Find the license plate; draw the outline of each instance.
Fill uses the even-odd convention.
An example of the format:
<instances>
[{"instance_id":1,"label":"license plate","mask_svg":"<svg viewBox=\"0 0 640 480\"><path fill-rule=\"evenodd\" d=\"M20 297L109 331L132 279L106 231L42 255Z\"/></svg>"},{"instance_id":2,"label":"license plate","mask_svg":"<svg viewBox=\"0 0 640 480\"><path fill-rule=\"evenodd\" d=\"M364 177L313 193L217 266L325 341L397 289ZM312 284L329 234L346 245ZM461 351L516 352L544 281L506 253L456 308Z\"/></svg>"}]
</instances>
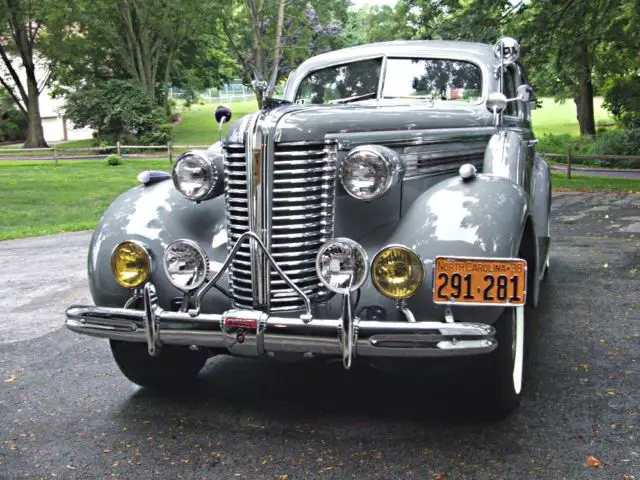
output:
<instances>
[{"instance_id":1,"label":"license plate","mask_svg":"<svg viewBox=\"0 0 640 480\"><path fill-rule=\"evenodd\" d=\"M527 265L524 259L473 258L454 257L436 257L434 270L433 297L434 302L438 304L456 304L479 305L494 304L509 305L524 305L526 298L526 289Z\"/></svg>"}]
</instances>

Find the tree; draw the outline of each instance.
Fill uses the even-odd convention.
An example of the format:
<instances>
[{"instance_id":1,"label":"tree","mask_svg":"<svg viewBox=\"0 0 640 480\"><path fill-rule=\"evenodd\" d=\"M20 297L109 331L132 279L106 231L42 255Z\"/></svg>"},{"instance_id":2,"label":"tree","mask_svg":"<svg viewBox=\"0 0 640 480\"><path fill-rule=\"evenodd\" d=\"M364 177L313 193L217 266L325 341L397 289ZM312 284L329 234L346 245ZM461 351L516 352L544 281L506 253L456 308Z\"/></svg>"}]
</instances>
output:
<instances>
[{"instance_id":1,"label":"tree","mask_svg":"<svg viewBox=\"0 0 640 480\"><path fill-rule=\"evenodd\" d=\"M166 107L168 87L177 78L182 81L192 80L197 76L216 81L227 78L230 68L226 65L221 75L217 75L219 63L225 60L214 53L221 49L220 42L210 32L212 22L216 21L217 6L200 0L68 0L72 7L74 19L74 34L63 43L58 50L48 52L58 60L57 80L70 91L90 83L97 83L113 79L131 79L139 85L152 104ZM176 64L188 69L188 73L175 71ZM195 58L202 63L198 65L193 64Z\"/></svg>"},{"instance_id":2,"label":"tree","mask_svg":"<svg viewBox=\"0 0 640 480\"><path fill-rule=\"evenodd\" d=\"M611 64L610 53L621 47L627 20L621 13L633 0L612 0L595 2L588 0L538 0L527 9L523 25L523 31L528 31L532 34L523 42L527 57L533 67L541 67L547 74L546 84L551 86L551 92L558 98L572 98L576 106L581 135L596 135L593 101L596 88L607 77L614 74L620 66Z\"/></svg>"},{"instance_id":3,"label":"tree","mask_svg":"<svg viewBox=\"0 0 640 480\"><path fill-rule=\"evenodd\" d=\"M2 0L0 4L0 56L4 72L0 77L0 84L11 97L26 119L28 124L26 138L25 147L47 147L43 130L39 102L39 97L49 79L50 69L48 62L38 52L39 43L45 29L48 15L52 10L52 5L45 1L35 2L24 0Z\"/></svg>"},{"instance_id":4,"label":"tree","mask_svg":"<svg viewBox=\"0 0 640 480\"><path fill-rule=\"evenodd\" d=\"M434 33L440 38L446 38L495 42L500 36L509 35L521 39L524 62L536 87L543 92L554 95L558 101L571 98L575 101L581 135L592 135L596 133L594 116L593 99L596 87L601 86L606 79L623 69L618 51L628 48L628 40L637 30L637 23L629 20L632 11L638 11L638 0L534 0L530 1L492 0L401 0L422 12L419 31L422 38L431 38Z\"/></svg>"},{"instance_id":5,"label":"tree","mask_svg":"<svg viewBox=\"0 0 640 480\"><path fill-rule=\"evenodd\" d=\"M369 43L394 40L408 40L417 35L416 13L407 2L399 2L393 7L387 5L377 6L366 6L349 13L348 22L342 34L345 41L348 45L359 45Z\"/></svg>"},{"instance_id":6,"label":"tree","mask_svg":"<svg viewBox=\"0 0 640 480\"><path fill-rule=\"evenodd\" d=\"M263 95L273 95L278 81L288 74L296 64L310 56L332 47L342 46L338 37L341 29L341 23L346 20L348 0L334 0L309 2L305 0L234 0L227 2L217 26L227 46L229 55L236 59L241 68L244 82L253 85L259 105L262 105Z\"/></svg>"}]
</instances>

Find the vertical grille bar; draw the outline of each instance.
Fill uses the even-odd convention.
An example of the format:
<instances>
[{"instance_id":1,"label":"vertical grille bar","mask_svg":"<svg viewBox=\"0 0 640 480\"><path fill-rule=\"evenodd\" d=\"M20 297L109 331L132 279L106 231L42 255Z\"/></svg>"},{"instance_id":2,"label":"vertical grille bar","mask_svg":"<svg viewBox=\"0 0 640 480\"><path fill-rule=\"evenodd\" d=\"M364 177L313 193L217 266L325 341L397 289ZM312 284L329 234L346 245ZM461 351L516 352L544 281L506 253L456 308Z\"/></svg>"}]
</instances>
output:
<instances>
[{"instance_id":1,"label":"vertical grille bar","mask_svg":"<svg viewBox=\"0 0 640 480\"><path fill-rule=\"evenodd\" d=\"M316 300L328 294L318 280L315 269L315 258L321 245L334 236L334 206L336 182L336 145L327 145L323 142L291 144L275 144L266 139L266 144L261 144L261 171L268 175L272 183L271 198L263 197L270 207L270 224L264 233L272 255L282 270L311 298ZM245 149L255 149L248 137L244 145L225 145L225 165L228 243L230 249L242 233L250 229L250 203L248 195L256 180L265 181L255 177L254 156L247 156ZM231 265L229 283L236 308L253 308L256 303L254 283L265 283L268 287L270 312L303 309L303 302L291 288L271 268L256 277L252 268L253 256L249 245L243 245ZM270 165L270 171L265 171L265 163Z\"/></svg>"}]
</instances>

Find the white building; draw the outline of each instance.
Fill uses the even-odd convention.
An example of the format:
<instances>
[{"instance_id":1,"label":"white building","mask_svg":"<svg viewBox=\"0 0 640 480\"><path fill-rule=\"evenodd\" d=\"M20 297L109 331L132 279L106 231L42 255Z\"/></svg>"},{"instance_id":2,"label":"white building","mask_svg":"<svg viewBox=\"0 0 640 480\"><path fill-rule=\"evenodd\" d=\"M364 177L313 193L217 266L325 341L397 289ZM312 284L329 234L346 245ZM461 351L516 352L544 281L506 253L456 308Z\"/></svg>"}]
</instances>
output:
<instances>
[{"instance_id":1,"label":"white building","mask_svg":"<svg viewBox=\"0 0 640 480\"><path fill-rule=\"evenodd\" d=\"M93 129L88 128L76 128L65 118L62 115L64 111L64 99L60 98L51 98L50 91L47 87L41 94L39 103L45 140L48 142L53 142L71 140L88 139L92 138Z\"/></svg>"},{"instance_id":2,"label":"white building","mask_svg":"<svg viewBox=\"0 0 640 480\"><path fill-rule=\"evenodd\" d=\"M45 140L49 142L84 139L92 138L93 129L83 128L76 128L68 121L63 117L64 107L64 99L60 98L52 98L50 88L45 88L40 95L39 100L40 109ZM21 59L17 57L12 57L12 64L18 75L22 84L26 88L26 76L22 67L22 63ZM3 62L0 62L0 74L9 85L14 85L13 81L9 75L6 67ZM36 58L36 76L39 80L44 77L44 72L38 68L40 62Z\"/></svg>"}]
</instances>

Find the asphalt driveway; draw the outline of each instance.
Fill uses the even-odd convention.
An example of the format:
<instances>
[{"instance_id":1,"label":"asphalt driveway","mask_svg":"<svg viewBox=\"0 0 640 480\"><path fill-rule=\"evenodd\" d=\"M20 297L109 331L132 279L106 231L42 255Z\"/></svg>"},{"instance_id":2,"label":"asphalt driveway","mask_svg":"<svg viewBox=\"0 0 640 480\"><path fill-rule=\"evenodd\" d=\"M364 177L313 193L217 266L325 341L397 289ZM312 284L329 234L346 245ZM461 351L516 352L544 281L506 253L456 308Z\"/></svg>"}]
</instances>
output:
<instances>
[{"instance_id":1,"label":"asphalt driveway","mask_svg":"<svg viewBox=\"0 0 640 480\"><path fill-rule=\"evenodd\" d=\"M481 377L453 377L448 370L410 370L399 374L383 373L363 367L345 373L336 365L281 364L224 357L211 359L194 390L162 397L134 387L118 372L105 341L76 335L62 328L65 305L90 302L85 270L88 234L81 233L0 243L0 478L173 478L218 479L253 478L280 479L563 479L640 479L640 195L563 193L555 195L551 271L541 293L541 307L529 313L528 349L529 365L525 397L519 410L502 423L487 423L478 415L474 392L483 385ZM584 466L589 455L605 464L601 469Z\"/></svg>"}]
</instances>

